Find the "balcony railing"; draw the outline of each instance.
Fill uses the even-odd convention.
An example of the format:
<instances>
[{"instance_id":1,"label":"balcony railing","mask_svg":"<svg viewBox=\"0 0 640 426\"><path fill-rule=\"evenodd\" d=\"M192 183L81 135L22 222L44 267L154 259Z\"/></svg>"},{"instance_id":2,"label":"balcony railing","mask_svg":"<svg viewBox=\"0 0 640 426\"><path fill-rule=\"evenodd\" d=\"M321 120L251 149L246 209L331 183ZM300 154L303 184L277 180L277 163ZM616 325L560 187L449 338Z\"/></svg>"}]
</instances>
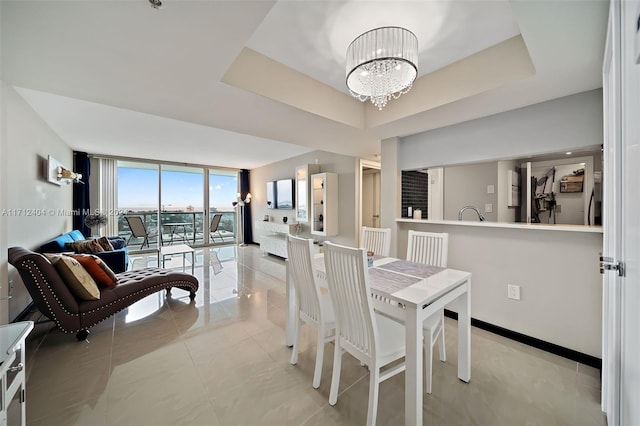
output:
<instances>
[{"instance_id":1,"label":"balcony railing","mask_svg":"<svg viewBox=\"0 0 640 426\"><path fill-rule=\"evenodd\" d=\"M151 248L157 247L157 244L165 245L178 244L201 245L205 244L205 234L209 232L209 223L204 224L204 212L160 212L160 228L158 224L158 211L128 211L127 214L118 216L118 235L129 241L131 231L126 220L126 216L138 216L142 218L146 228L150 234L157 234L161 237L158 242L154 236L150 241ZM218 232L211 234L209 244L232 243L237 242L236 211L211 211L209 217L213 218L213 214L223 214L218 227ZM128 244L130 251L139 251L144 238L133 237Z\"/></svg>"}]
</instances>

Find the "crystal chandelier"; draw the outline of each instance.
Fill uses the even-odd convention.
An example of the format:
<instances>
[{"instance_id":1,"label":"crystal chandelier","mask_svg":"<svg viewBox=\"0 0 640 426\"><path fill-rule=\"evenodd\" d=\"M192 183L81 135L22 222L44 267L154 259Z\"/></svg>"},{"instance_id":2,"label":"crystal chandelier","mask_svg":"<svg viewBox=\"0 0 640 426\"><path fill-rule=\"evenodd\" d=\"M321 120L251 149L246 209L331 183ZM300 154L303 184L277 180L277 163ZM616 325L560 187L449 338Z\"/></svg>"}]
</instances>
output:
<instances>
[{"instance_id":1,"label":"crystal chandelier","mask_svg":"<svg viewBox=\"0 0 640 426\"><path fill-rule=\"evenodd\" d=\"M409 30L399 27L383 27L368 31L356 38L347 48L346 59L346 83L352 95L363 102L368 99L381 110L391 98L396 99L410 90L417 75L418 43L415 35Z\"/></svg>"}]
</instances>

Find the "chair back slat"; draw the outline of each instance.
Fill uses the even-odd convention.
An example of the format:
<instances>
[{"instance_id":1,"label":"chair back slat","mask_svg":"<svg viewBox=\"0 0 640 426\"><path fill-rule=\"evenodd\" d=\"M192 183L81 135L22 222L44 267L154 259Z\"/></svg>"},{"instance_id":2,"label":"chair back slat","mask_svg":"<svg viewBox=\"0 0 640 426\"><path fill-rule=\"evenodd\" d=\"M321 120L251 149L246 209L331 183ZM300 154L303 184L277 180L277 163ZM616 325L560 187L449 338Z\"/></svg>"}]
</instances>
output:
<instances>
[{"instance_id":1,"label":"chair back slat","mask_svg":"<svg viewBox=\"0 0 640 426\"><path fill-rule=\"evenodd\" d=\"M441 267L447 267L448 255L448 233L434 233L409 230L408 235L407 255L406 258L409 261L421 263Z\"/></svg>"},{"instance_id":2,"label":"chair back slat","mask_svg":"<svg viewBox=\"0 0 640 426\"><path fill-rule=\"evenodd\" d=\"M366 265L366 250L341 246L325 242L325 252L324 256L326 268L327 280L336 318L336 336L341 339L342 346L355 357L362 361L375 357L376 352L376 329L368 273Z\"/></svg>"},{"instance_id":3,"label":"chair back slat","mask_svg":"<svg viewBox=\"0 0 640 426\"><path fill-rule=\"evenodd\" d=\"M305 239L289 235L288 234L287 239L288 260L295 288L297 301L300 312L313 322L319 323L321 319L320 288L316 280L316 275L311 258L313 241L309 239Z\"/></svg>"},{"instance_id":4,"label":"chair back slat","mask_svg":"<svg viewBox=\"0 0 640 426\"><path fill-rule=\"evenodd\" d=\"M148 233L141 217L137 216L124 216L129 226L133 236L136 238L144 237L148 235Z\"/></svg>"},{"instance_id":5,"label":"chair back slat","mask_svg":"<svg viewBox=\"0 0 640 426\"><path fill-rule=\"evenodd\" d=\"M210 229L209 227L210 232L216 232L218 229L219 224L222 217L222 214L214 214L213 218L211 220L210 225Z\"/></svg>"},{"instance_id":6,"label":"chair back slat","mask_svg":"<svg viewBox=\"0 0 640 426\"><path fill-rule=\"evenodd\" d=\"M382 256L390 256L391 232L391 228L378 228L362 227L361 236L360 247L364 248L368 251L372 251L374 254Z\"/></svg>"}]
</instances>

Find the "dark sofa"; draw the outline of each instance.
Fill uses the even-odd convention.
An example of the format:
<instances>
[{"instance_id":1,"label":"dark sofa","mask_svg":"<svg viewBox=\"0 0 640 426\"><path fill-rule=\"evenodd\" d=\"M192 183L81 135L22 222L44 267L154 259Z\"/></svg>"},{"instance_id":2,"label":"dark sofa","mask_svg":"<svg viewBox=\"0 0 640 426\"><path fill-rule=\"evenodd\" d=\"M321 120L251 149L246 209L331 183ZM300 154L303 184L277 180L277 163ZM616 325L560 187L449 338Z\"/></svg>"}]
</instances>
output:
<instances>
[{"instance_id":1,"label":"dark sofa","mask_svg":"<svg viewBox=\"0 0 640 426\"><path fill-rule=\"evenodd\" d=\"M191 300L194 299L199 286L197 278L190 274L158 268L148 268L116 274L119 282L116 286L100 288L100 299L90 301L78 300L69 289L55 268L44 255L19 247L11 247L9 251L9 263L17 269L37 308L50 319L65 333L76 333L77 340L84 340L89 333L89 329L93 326L150 294L166 289L168 294L173 286L189 291Z\"/></svg>"},{"instance_id":2,"label":"dark sofa","mask_svg":"<svg viewBox=\"0 0 640 426\"><path fill-rule=\"evenodd\" d=\"M109 251L97 252L93 254L100 258L116 273L125 272L128 266L128 251L125 240L119 237L108 237L115 250ZM85 240L84 235L78 230L73 230L48 241L41 245L38 251L42 253L61 253L69 250L66 246L66 242L71 242Z\"/></svg>"}]
</instances>

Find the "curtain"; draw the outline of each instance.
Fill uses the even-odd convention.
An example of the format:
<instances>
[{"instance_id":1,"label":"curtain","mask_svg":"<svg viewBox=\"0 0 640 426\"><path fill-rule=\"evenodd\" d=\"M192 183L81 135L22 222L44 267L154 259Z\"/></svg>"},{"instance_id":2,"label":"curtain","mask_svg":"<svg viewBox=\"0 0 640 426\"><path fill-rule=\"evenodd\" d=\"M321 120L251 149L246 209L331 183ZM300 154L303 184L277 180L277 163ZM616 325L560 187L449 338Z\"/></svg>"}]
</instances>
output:
<instances>
[{"instance_id":1,"label":"curtain","mask_svg":"<svg viewBox=\"0 0 640 426\"><path fill-rule=\"evenodd\" d=\"M251 203L247 203L244 208L244 212L243 219L244 223L242 224L244 232L243 233L243 241L246 245L253 242L252 235L251 207ZM246 196L250 191L250 171L243 168L240 172L240 191L241 199L244 200Z\"/></svg>"},{"instance_id":2,"label":"curtain","mask_svg":"<svg viewBox=\"0 0 640 426\"><path fill-rule=\"evenodd\" d=\"M90 172L90 162L89 155L85 152L74 151L74 172L82 174L82 183L73 183L73 210L78 213L73 216L73 228L79 230L87 237L92 236L91 228L85 225L85 218L90 212L90 186L89 182Z\"/></svg>"},{"instance_id":3,"label":"curtain","mask_svg":"<svg viewBox=\"0 0 640 426\"><path fill-rule=\"evenodd\" d=\"M118 236L118 201L117 197L118 193L117 176L117 160L105 158L100 158L99 161L99 193L100 212L107 215L107 223L103 231L103 235L114 236Z\"/></svg>"}]
</instances>

